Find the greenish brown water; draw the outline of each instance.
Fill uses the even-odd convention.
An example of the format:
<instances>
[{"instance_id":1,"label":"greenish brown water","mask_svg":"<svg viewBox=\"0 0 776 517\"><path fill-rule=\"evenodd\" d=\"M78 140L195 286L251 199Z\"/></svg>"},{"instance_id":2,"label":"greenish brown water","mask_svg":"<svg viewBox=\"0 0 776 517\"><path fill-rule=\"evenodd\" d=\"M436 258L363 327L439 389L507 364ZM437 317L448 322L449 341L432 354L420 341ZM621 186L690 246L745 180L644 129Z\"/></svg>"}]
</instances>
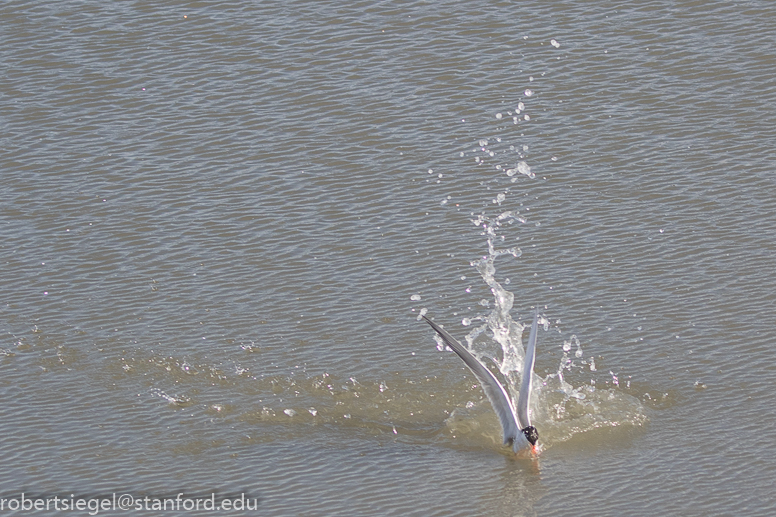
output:
<instances>
[{"instance_id":1,"label":"greenish brown water","mask_svg":"<svg viewBox=\"0 0 776 517\"><path fill-rule=\"evenodd\" d=\"M776 211L774 89L776 14L767 2L646 2L634 7L608 2L435 3L209 2L170 7L163 2L60 2L49 4L13 2L0 6L0 280L0 498L131 495L158 497L247 495L258 500L258 515L771 515L775 428L770 392L776 377L768 352L774 321ZM495 280L515 298L511 317L522 323L538 304L548 325L541 333L535 373L543 379L533 410L545 447L537 463L514 458L500 445L499 427L473 377L452 353L437 350L430 328L416 320L422 308L461 340L496 307L494 295L472 263L488 255L487 218L496 250L518 250L495 259ZM485 331L474 345L497 360L502 352Z\"/></svg>"}]
</instances>

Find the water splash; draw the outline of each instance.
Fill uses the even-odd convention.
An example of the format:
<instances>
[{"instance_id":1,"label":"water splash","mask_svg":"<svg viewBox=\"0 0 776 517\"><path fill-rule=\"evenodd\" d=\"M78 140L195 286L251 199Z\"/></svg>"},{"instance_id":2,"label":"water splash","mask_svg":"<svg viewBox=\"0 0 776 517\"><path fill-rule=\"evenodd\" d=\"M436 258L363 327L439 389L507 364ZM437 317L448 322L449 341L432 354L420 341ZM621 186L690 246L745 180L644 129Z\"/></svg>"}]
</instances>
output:
<instances>
[{"instance_id":1,"label":"water splash","mask_svg":"<svg viewBox=\"0 0 776 517\"><path fill-rule=\"evenodd\" d=\"M616 374L612 373L606 389L596 388L595 377L575 385L568 378L597 374L594 357L587 357L577 336L572 335L564 340L561 346L562 354L556 371L543 378L537 376L533 385L531 414L533 422L541 431L543 444L547 446L568 440L576 435L604 427L642 426L647 420L641 401L621 390ZM522 335L527 325L516 321L511 316L515 301L515 294L504 287L496 278L496 260L502 257L520 258L523 252L517 247L499 248L497 244L507 241L506 234L515 223L527 224L526 218L511 210L489 213L485 210L470 221L481 229L487 244L487 254L470 263L490 289L494 300L479 305L490 308L489 312L464 319L463 324L469 326L476 322L483 322L470 330L465 337L469 348L477 358L487 357L495 363L506 380L507 388L513 399L517 401L525 351L522 342ZM496 429L476 430L472 428L472 405L456 409L448 419L447 424L453 434L466 434L477 432L489 436L495 433ZM535 175L521 153L514 169L506 169L506 175L513 183L517 172L533 179ZM489 354L474 343L482 335L488 335L500 348L500 354ZM558 346L540 332L539 354L555 353ZM487 138L479 141L480 151L487 156L494 156ZM491 203L501 209L507 202L508 188ZM552 326L546 315L540 314L540 324L546 332ZM489 410L489 404L484 400L484 410ZM526 313L530 313L532 308L526 307ZM560 328L555 328L562 337Z\"/></svg>"}]
</instances>

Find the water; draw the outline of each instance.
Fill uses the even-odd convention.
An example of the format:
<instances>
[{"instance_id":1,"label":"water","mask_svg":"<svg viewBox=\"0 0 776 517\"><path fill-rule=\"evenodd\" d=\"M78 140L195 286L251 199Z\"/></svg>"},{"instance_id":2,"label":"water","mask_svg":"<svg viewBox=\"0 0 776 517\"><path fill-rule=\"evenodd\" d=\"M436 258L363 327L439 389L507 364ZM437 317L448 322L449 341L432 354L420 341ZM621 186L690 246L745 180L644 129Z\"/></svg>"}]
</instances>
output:
<instances>
[{"instance_id":1,"label":"water","mask_svg":"<svg viewBox=\"0 0 776 517\"><path fill-rule=\"evenodd\" d=\"M772 511L774 416L769 391L776 378L769 359L774 299L774 80L776 15L766 2L646 2L637 6L569 1L557 3L203 3L171 7L163 3L7 2L0 9L0 150L0 254L2 293L0 316L0 497L109 497L113 493L155 498L248 496L257 500L259 515L769 515ZM521 328L537 305L542 313L534 417L545 447L537 463L514 458L502 447L499 426L474 379L454 354L436 349L431 330L415 320L422 308L488 361L496 360L514 383L522 355ZM511 330L494 343L491 328ZM491 257L493 270L474 267Z\"/></svg>"}]
</instances>

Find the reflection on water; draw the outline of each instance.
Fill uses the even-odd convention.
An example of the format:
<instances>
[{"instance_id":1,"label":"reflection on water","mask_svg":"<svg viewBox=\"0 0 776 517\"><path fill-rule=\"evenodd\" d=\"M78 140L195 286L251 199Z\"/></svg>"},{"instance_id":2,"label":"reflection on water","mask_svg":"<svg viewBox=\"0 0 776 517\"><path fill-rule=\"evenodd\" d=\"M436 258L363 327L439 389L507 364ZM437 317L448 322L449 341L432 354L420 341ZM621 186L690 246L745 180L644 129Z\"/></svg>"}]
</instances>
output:
<instances>
[{"instance_id":1,"label":"reflection on water","mask_svg":"<svg viewBox=\"0 0 776 517\"><path fill-rule=\"evenodd\" d=\"M493 509L496 515L512 515L516 517L530 517L538 515L534 508L535 503L546 494L546 489L541 482L541 458L535 459L507 459L504 467L500 474L500 484L494 486L488 495L494 500Z\"/></svg>"}]
</instances>

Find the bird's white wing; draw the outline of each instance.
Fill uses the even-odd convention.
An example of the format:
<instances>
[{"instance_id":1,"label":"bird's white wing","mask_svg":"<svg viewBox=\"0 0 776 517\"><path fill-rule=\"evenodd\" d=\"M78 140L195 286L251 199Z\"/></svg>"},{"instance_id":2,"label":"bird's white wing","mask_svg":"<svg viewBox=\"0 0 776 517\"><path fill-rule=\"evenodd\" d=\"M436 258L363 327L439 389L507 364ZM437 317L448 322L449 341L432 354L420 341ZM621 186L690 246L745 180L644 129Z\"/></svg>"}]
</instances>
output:
<instances>
[{"instance_id":1,"label":"bird's white wing","mask_svg":"<svg viewBox=\"0 0 776 517\"><path fill-rule=\"evenodd\" d=\"M442 339L466 364L481 384L499 419L502 427L505 444L515 441L518 437L520 430L512 404L503 386L499 383L494 374L472 355L464 346L438 325L423 315L426 322L439 334Z\"/></svg>"},{"instance_id":2,"label":"bird's white wing","mask_svg":"<svg viewBox=\"0 0 776 517\"><path fill-rule=\"evenodd\" d=\"M532 386L532 381L538 325L538 308L535 313L529 336L529 338L525 353L523 370L522 374L520 390L517 403L517 412L518 424L522 429L531 425L529 414L529 405Z\"/></svg>"}]
</instances>

